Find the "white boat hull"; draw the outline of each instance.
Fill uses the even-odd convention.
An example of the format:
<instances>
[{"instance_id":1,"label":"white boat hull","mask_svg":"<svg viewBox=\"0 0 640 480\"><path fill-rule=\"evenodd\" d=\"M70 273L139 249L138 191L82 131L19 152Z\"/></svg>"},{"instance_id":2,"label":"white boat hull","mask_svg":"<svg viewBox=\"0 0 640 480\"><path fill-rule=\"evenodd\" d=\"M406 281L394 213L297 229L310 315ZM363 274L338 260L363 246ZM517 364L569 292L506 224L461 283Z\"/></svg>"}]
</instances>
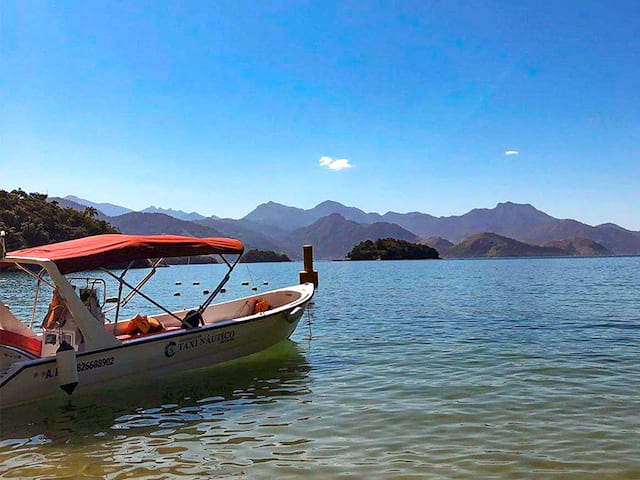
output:
<instances>
[{"instance_id":1,"label":"white boat hull","mask_svg":"<svg viewBox=\"0 0 640 480\"><path fill-rule=\"evenodd\" d=\"M181 329L129 341L115 346L77 354L78 385L74 392L74 396L124 378L143 375L145 378L210 366L255 353L274 345L291 336L299 322L302 310L313 294L313 285L305 284L258 295L262 297L295 293L296 300L265 312L227 320L219 319L201 327L189 330ZM56 356L16 363L3 379L0 385L0 403L3 408L48 397L67 397L59 385ZM234 306L253 297L228 303ZM222 304L208 308L221 310Z\"/></svg>"}]
</instances>

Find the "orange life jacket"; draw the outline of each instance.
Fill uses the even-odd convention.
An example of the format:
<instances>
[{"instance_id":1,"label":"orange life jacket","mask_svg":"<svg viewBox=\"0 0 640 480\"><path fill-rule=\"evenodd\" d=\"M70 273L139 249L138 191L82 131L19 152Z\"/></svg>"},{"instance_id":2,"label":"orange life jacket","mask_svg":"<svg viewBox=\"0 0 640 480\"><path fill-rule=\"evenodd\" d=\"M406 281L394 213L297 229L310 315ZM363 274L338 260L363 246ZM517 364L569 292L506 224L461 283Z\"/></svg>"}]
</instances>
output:
<instances>
[{"instance_id":1,"label":"orange life jacket","mask_svg":"<svg viewBox=\"0 0 640 480\"><path fill-rule=\"evenodd\" d=\"M143 333L148 333L158 331L164 328L162 324L158 320L153 317L150 317L146 315L142 315L138 314L132 319L132 323Z\"/></svg>"},{"instance_id":2,"label":"orange life jacket","mask_svg":"<svg viewBox=\"0 0 640 480\"><path fill-rule=\"evenodd\" d=\"M62 326L64 323L65 318L69 312L68 308L64 300L59 293L57 289L54 289L52 299L47 313L43 322L43 329L53 329Z\"/></svg>"},{"instance_id":3,"label":"orange life jacket","mask_svg":"<svg viewBox=\"0 0 640 480\"><path fill-rule=\"evenodd\" d=\"M271 308L269 304L264 299L261 299L257 300L254 306L253 313L259 313L264 312L270 309Z\"/></svg>"}]
</instances>

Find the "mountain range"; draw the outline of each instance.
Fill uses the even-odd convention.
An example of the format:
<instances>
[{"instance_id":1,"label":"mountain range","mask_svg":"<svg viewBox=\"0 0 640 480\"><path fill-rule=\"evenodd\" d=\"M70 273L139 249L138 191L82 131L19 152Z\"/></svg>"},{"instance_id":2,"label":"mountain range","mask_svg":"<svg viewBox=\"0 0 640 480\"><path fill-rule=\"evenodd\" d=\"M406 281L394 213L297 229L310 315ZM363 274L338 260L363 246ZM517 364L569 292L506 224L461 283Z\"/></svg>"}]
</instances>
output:
<instances>
[{"instance_id":1,"label":"mountain range","mask_svg":"<svg viewBox=\"0 0 640 480\"><path fill-rule=\"evenodd\" d=\"M383 214L368 212L333 201L324 201L309 210L270 202L259 205L242 219L207 217L196 212L189 213L178 210L150 207L140 212L133 212L128 208L107 203L97 203L71 196L56 200L60 205L83 210L87 205L99 209L98 216L105 218L124 233L145 233L150 234L169 233L199 236L231 236L241 239L247 247L282 252L293 258L299 258L302 243L315 244L317 258L342 258L356 244L364 240L391 237L433 246L443 255L455 256L456 251L453 247L471 236L482 233L490 233L531 246L545 247L550 254L567 255L617 255L640 254L640 232L632 231L611 223L593 226L571 219L559 219L551 216L529 204L499 203L495 208L478 208L458 216L438 217L419 212L402 213L390 212ZM534 250L516 246L514 253ZM586 245L584 241L591 241L598 245ZM512 251L505 247L500 252Z\"/></svg>"}]
</instances>

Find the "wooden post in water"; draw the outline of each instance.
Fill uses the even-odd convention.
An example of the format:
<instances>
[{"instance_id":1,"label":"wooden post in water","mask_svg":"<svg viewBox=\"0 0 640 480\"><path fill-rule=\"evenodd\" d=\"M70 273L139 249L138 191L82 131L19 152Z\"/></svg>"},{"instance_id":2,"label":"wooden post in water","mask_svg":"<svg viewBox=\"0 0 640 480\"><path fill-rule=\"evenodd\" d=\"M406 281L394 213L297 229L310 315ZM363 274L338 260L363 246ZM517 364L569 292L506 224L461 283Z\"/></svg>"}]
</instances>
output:
<instances>
[{"instance_id":1,"label":"wooden post in water","mask_svg":"<svg viewBox=\"0 0 640 480\"><path fill-rule=\"evenodd\" d=\"M303 256L304 262L303 270L299 273L300 283L305 283L309 282L313 283L316 288L318 287L318 272L313 270L313 249L312 245L303 245Z\"/></svg>"}]
</instances>

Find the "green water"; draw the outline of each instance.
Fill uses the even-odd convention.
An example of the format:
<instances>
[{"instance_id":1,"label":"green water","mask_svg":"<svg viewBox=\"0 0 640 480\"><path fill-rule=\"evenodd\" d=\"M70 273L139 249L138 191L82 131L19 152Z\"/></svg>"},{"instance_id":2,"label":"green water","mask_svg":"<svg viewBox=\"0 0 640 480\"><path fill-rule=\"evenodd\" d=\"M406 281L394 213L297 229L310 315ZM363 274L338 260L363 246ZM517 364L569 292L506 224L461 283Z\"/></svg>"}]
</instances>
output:
<instances>
[{"instance_id":1,"label":"green water","mask_svg":"<svg viewBox=\"0 0 640 480\"><path fill-rule=\"evenodd\" d=\"M138 378L68 401L35 405L2 411L0 421L0 477L5 478L302 478L485 478L640 479L640 258L548 259L317 263L322 285L291 341L258 355L216 368L155 380ZM148 291L165 298L175 308L198 303L213 274L220 275L220 265L164 268ZM227 297L251 293L240 281L273 288L295 282L300 264L241 266L232 278ZM20 275L2 273L1 295L23 319L31 310L18 308L28 280Z\"/></svg>"}]
</instances>

